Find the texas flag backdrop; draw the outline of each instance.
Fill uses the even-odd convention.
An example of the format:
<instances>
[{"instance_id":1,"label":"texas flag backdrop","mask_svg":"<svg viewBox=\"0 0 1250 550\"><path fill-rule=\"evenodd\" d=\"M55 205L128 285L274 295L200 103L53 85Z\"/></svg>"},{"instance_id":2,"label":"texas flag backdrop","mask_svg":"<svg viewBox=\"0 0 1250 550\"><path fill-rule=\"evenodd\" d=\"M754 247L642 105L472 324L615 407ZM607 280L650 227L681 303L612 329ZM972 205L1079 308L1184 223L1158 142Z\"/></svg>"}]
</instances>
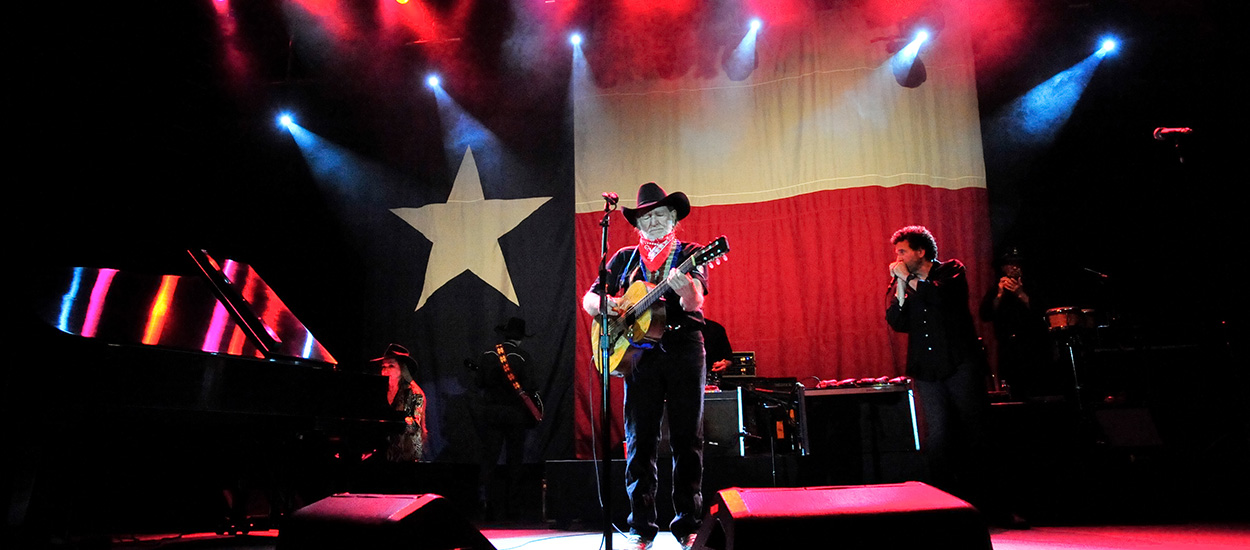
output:
<instances>
[{"instance_id":1,"label":"texas flag backdrop","mask_svg":"<svg viewBox=\"0 0 1250 550\"><path fill-rule=\"evenodd\" d=\"M580 296L594 281L600 257L600 226L604 192L619 192L622 206L632 207L637 186L649 180L689 196L694 209L678 227L678 238L703 244L724 234L730 245L729 261L711 270L705 314L725 326L734 351L755 351L760 377L794 377L810 386L816 380L903 374L906 337L893 334L884 321L887 266L894 258L889 238L894 230L909 224L925 224L937 238L940 259L959 258L968 266L973 300L986 290L990 276L990 247L985 172L970 38L967 31L950 24L920 49L928 80L912 89L897 83L885 42L876 38L897 35L897 27L877 27L852 9L813 12L809 19L768 26L754 38L754 57L738 58L730 45L712 71L693 69L678 77L659 71L635 71L625 78L599 76L609 52L589 52L575 59L574 78L576 286ZM599 409L599 377L591 362L590 317L580 314L575 362L575 447L579 457L591 457ZM612 214L610 250L636 243L636 234L620 214ZM620 379L613 379L613 419L621 418Z\"/></svg>"}]
</instances>

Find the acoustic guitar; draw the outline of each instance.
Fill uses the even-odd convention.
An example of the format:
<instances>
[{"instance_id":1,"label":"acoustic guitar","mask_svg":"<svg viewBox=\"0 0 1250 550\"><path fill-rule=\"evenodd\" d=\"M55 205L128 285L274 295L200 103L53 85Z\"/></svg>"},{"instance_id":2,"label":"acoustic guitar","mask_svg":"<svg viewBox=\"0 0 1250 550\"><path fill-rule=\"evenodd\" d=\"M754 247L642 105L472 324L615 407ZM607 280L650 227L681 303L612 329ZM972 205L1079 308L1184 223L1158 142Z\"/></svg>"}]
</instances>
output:
<instances>
[{"instance_id":1,"label":"acoustic guitar","mask_svg":"<svg viewBox=\"0 0 1250 550\"><path fill-rule=\"evenodd\" d=\"M670 288L666 279L657 284L640 281L633 282L617 301L617 316L609 318L606 333L608 337L608 346L611 351L608 361L610 374L614 376L624 376L633 365L642 352L660 339L666 328L664 303L658 301ZM721 236L689 257L677 268L680 273L685 274L719 259L729 251L726 236ZM603 372L600 335L602 326L597 315L592 325L591 340L594 353L594 363L599 372Z\"/></svg>"}]
</instances>

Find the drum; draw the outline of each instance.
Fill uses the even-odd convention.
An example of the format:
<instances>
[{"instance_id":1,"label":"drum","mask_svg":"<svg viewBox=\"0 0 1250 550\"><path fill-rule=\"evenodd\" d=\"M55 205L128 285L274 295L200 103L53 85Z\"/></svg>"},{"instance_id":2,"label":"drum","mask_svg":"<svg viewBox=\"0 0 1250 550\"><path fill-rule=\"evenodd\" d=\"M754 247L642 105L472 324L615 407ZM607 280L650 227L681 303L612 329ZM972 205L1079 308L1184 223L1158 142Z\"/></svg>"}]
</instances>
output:
<instances>
[{"instance_id":1,"label":"drum","mask_svg":"<svg viewBox=\"0 0 1250 550\"><path fill-rule=\"evenodd\" d=\"M1048 309L1046 315L1048 326L1050 331L1065 331L1077 329L1091 329L1095 327L1094 316L1094 310L1074 307L1060 307Z\"/></svg>"}]
</instances>

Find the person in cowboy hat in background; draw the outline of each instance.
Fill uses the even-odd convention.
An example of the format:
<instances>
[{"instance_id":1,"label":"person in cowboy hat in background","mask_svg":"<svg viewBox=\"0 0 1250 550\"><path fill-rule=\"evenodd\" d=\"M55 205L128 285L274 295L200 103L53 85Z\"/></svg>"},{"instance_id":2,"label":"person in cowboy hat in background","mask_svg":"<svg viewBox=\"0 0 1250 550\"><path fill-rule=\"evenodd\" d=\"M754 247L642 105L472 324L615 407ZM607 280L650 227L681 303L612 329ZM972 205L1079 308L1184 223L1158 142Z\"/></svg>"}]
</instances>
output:
<instances>
[{"instance_id":1,"label":"person in cowboy hat in background","mask_svg":"<svg viewBox=\"0 0 1250 550\"><path fill-rule=\"evenodd\" d=\"M644 351L625 377L624 417L627 454L626 486L630 501L630 541L638 549L650 548L656 535L657 452L662 414L667 410L673 459L673 502L675 517L669 529L684 549L692 546L700 523L703 443L702 421L704 389L706 380L702 306L707 289L706 275L699 269L683 275L676 267L699 250L701 246L676 240L675 226L690 213L690 202L683 192L668 193L651 181L638 188L636 208L622 208L623 215L639 234L638 245L619 249L608 263L607 294L618 295L636 281L655 283L667 280L670 289L654 307L664 307L667 327L660 341ZM582 307L591 317L600 314L599 280L583 297ZM608 298L609 307L616 308L616 300Z\"/></svg>"},{"instance_id":2,"label":"person in cowboy hat in background","mask_svg":"<svg viewBox=\"0 0 1250 550\"><path fill-rule=\"evenodd\" d=\"M410 373L417 368L417 363L404 346L391 343L381 357L371 360L379 365L380 373L388 378L388 389L387 400L392 409L403 413L406 426L402 433L388 436L387 460L394 462L413 462L420 461L423 455L424 444L428 438L425 419L426 402L424 393Z\"/></svg>"},{"instance_id":3,"label":"person in cowboy hat in background","mask_svg":"<svg viewBox=\"0 0 1250 550\"><path fill-rule=\"evenodd\" d=\"M486 520L519 519L520 506L512 505L520 491L521 467L523 463L526 432L537 425L541 415L541 401L533 390L529 376L530 354L521 347L523 339L533 335L526 332L526 320L513 316L504 324L494 329L504 340L482 352L476 362L469 363L476 368L476 384L479 389L479 397L473 410L481 444L479 479L479 499ZM490 481L499 463L502 450L507 467L503 494L496 499L487 498ZM527 394L526 398L519 396L507 372ZM532 413L523 399L528 399L537 408L538 414Z\"/></svg>"}]
</instances>

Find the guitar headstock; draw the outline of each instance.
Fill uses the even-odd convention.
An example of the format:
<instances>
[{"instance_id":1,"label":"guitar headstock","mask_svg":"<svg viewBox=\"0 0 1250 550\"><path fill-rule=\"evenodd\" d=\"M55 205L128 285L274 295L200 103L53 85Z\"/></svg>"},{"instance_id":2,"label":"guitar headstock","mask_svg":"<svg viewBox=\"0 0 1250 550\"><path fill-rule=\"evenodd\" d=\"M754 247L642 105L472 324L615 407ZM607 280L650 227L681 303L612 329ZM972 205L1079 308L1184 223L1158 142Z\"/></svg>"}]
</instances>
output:
<instances>
[{"instance_id":1,"label":"guitar headstock","mask_svg":"<svg viewBox=\"0 0 1250 550\"><path fill-rule=\"evenodd\" d=\"M702 266L720 258L729 252L727 237L721 236L700 249L693 257L693 265L696 267Z\"/></svg>"}]
</instances>

